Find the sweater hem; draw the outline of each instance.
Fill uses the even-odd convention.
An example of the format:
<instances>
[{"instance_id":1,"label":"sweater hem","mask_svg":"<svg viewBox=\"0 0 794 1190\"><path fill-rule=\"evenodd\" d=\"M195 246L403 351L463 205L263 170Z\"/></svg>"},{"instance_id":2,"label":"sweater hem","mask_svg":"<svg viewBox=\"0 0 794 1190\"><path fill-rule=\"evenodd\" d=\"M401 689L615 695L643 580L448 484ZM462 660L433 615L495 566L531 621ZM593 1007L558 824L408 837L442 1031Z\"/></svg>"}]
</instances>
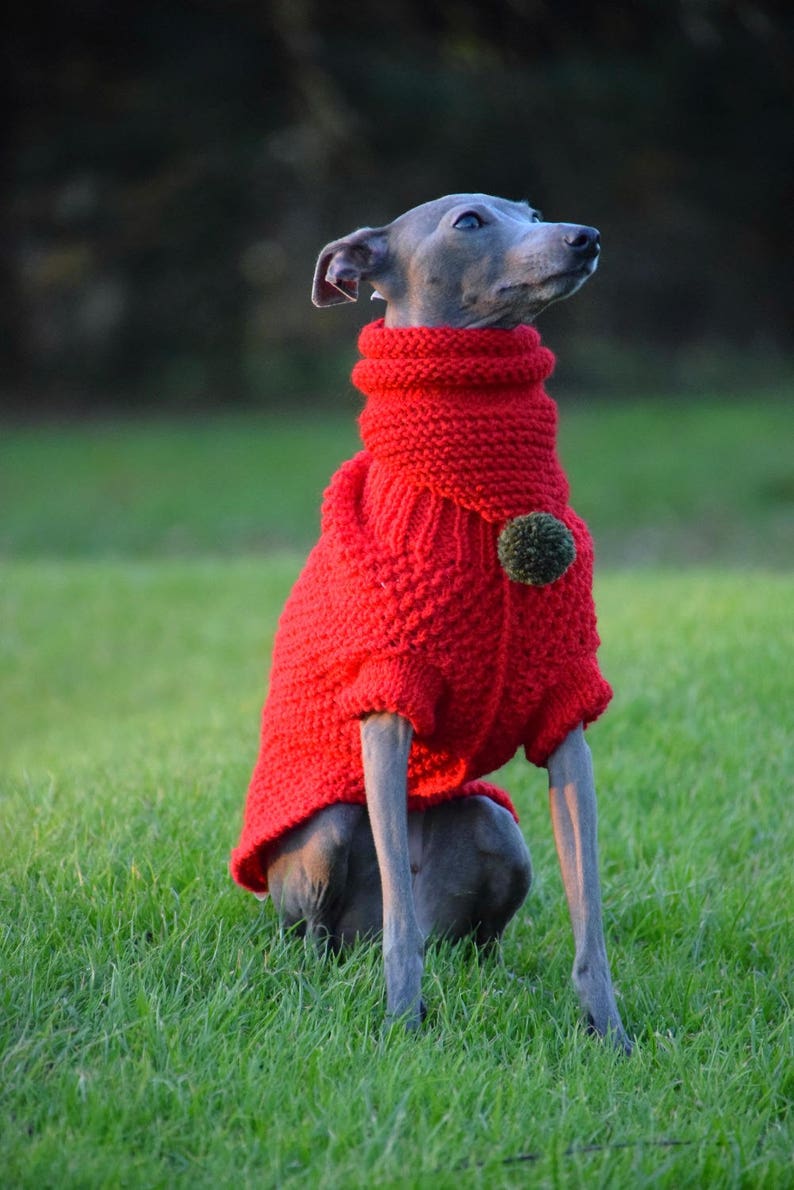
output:
<instances>
[{"instance_id":1,"label":"sweater hem","mask_svg":"<svg viewBox=\"0 0 794 1190\"><path fill-rule=\"evenodd\" d=\"M331 796L302 816L279 827L275 833L270 832L255 842L248 838L245 846L236 848L231 855L229 866L230 875L238 885L262 899L268 895L267 866L268 852L282 837L311 819L320 810L336 804L350 804L366 806L366 797L363 793L359 796ZM508 811L518 824L519 817L510 797L505 791L485 780L476 779L452 789L434 791L427 794L409 793L407 800L408 813L425 812L435 806L473 796L485 796Z\"/></svg>"}]
</instances>

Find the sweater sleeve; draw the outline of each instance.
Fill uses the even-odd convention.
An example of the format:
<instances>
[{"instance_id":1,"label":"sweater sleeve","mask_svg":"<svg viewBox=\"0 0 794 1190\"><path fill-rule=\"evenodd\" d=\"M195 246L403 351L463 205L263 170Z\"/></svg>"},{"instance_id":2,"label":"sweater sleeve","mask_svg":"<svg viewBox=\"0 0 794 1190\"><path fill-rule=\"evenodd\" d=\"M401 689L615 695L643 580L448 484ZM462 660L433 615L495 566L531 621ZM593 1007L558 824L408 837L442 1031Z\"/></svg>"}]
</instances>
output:
<instances>
[{"instance_id":1,"label":"sweater sleeve","mask_svg":"<svg viewBox=\"0 0 794 1190\"><path fill-rule=\"evenodd\" d=\"M583 659L566 671L549 689L531 719L525 734L524 745L527 757L532 764L542 768L568 734L580 724L586 726L602 714L612 698L612 690L602 675L595 655Z\"/></svg>"},{"instance_id":2,"label":"sweater sleeve","mask_svg":"<svg viewBox=\"0 0 794 1190\"><path fill-rule=\"evenodd\" d=\"M445 681L439 671L413 654L405 652L398 654L385 654L375 655L365 660L351 684L346 686L337 697L337 703L344 715L358 720L371 713L388 712L399 714L410 721L417 737L430 737L435 729L437 709Z\"/></svg>"}]
</instances>

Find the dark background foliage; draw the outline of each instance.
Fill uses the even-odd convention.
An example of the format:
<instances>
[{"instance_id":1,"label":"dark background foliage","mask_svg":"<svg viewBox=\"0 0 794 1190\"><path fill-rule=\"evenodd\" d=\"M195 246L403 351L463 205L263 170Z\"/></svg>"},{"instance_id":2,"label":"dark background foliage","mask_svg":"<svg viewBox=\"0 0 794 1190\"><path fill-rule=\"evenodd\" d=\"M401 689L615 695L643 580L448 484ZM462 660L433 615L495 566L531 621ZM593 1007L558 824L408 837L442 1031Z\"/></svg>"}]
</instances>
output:
<instances>
[{"instance_id":1,"label":"dark background foliage","mask_svg":"<svg viewBox=\"0 0 794 1190\"><path fill-rule=\"evenodd\" d=\"M543 332L561 356L560 384L599 390L727 389L779 379L789 368L792 321L792 22L768 0L688 0L602 4L534 0L390 0L357 5L345 0L157 0L75 0L68 4L15 5L2 53L10 128L3 159L3 248L0 293L2 393L18 413L93 407L270 401L337 394L365 308L315 312L307 300L314 261L323 243L357 226L388 221L409 206L446 192L473 189L529 199L549 217L597 224L605 242L602 270L578 299L543 316Z\"/></svg>"}]
</instances>

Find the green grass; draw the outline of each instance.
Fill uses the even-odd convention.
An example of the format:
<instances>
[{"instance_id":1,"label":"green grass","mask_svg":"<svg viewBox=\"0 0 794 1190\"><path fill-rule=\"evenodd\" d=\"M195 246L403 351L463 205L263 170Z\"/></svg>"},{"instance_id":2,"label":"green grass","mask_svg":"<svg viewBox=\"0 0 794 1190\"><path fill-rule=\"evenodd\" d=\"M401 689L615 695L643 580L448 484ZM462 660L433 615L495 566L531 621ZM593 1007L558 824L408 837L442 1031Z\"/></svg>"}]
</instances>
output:
<instances>
[{"instance_id":1,"label":"green grass","mask_svg":"<svg viewBox=\"0 0 794 1190\"><path fill-rule=\"evenodd\" d=\"M337 463L357 447L353 413L345 418L314 417L304 422L273 415L259 418L221 417L195 423L143 422L97 423L87 426L6 430L0 448L0 505L5 511L0 528L0 554L27 557L177 556L197 553L232 554L307 546L316 531L321 493Z\"/></svg>"},{"instance_id":2,"label":"green grass","mask_svg":"<svg viewBox=\"0 0 794 1190\"><path fill-rule=\"evenodd\" d=\"M770 571L663 568L652 550L643 570L602 570L597 590L605 669L617 691L611 711L590 732L598 776L607 932L622 1014L638 1045L629 1062L583 1035L569 981L572 947L541 774L516 760L502 776L516 798L537 873L533 891L505 938L502 963L479 963L467 952L442 946L429 952L426 983L430 1017L420 1036L382 1033L383 995L377 951L363 947L341 962L318 963L296 938L281 937L273 912L231 885L226 867L255 750L268 653L279 608L300 563L277 500L289 502L299 550L309 538L317 508L291 505L294 489L321 488L333 461L317 457L298 474L299 445L315 433L239 420L191 431L148 427L15 433L5 440L4 544L10 557L0 573L0 1183L19 1187L282 1186L786 1186L794 1183L792 1159L792 755L791 574ZM786 532L782 410L774 405L752 419L770 428L765 447L750 442L748 417L728 409L722 456L732 459L731 477L664 435L658 410L574 410L565 449L579 507L619 539L627 519L658 542L663 461L697 506L750 517L754 541L721 539L709 555L734 563L758 556L778 563ZM645 460L590 457L630 427ZM230 528L236 502L259 500L240 536ZM692 410L687 424L717 425L716 409ZM343 430L321 448L337 458L346 449ZM127 495L114 505L109 494L117 466ZM222 460L216 480L207 478L219 434Z\"/></svg>"},{"instance_id":3,"label":"green grass","mask_svg":"<svg viewBox=\"0 0 794 1190\"><path fill-rule=\"evenodd\" d=\"M194 424L125 422L85 426L6 430L0 437L0 555L23 557L170 557L209 553L229 556L308 546L316 535L320 495L335 465L357 448L353 400L345 397L342 414L311 414L298 421L279 416L223 416ZM572 405L561 410L561 452L573 485L575 506L590 523L603 564L752 563L774 568L790 565L794 546L794 403L781 400L730 403L650 401L635 405Z\"/></svg>"}]
</instances>

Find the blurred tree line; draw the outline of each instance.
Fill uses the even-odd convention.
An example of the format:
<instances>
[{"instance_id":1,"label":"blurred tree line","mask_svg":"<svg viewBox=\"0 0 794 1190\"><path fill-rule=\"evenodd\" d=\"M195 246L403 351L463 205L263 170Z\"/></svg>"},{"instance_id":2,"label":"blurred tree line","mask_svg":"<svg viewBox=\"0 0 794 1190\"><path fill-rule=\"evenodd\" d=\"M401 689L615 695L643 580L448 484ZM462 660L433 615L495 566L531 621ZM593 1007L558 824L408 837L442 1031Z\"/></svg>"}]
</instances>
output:
<instances>
[{"instance_id":1,"label":"blurred tree line","mask_svg":"<svg viewBox=\"0 0 794 1190\"><path fill-rule=\"evenodd\" d=\"M382 307L314 312L308 297L314 262L321 245L359 225L386 222L411 205L459 189L530 198L548 217L597 224L605 240L602 270L579 298L544 315L541 329L560 355L562 385L649 390L675 385L734 385L778 377L788 365L792 326L792 22L787 9L764 0L682 0L592 5L581 0L378 0L358 5L342 0L87 0L13 7L2 53L10 133L4 142L0 352L3 398L21 411L74 404L278 401L301 395L339 395L358 326Z\"/></svg>"}]
</instances>

